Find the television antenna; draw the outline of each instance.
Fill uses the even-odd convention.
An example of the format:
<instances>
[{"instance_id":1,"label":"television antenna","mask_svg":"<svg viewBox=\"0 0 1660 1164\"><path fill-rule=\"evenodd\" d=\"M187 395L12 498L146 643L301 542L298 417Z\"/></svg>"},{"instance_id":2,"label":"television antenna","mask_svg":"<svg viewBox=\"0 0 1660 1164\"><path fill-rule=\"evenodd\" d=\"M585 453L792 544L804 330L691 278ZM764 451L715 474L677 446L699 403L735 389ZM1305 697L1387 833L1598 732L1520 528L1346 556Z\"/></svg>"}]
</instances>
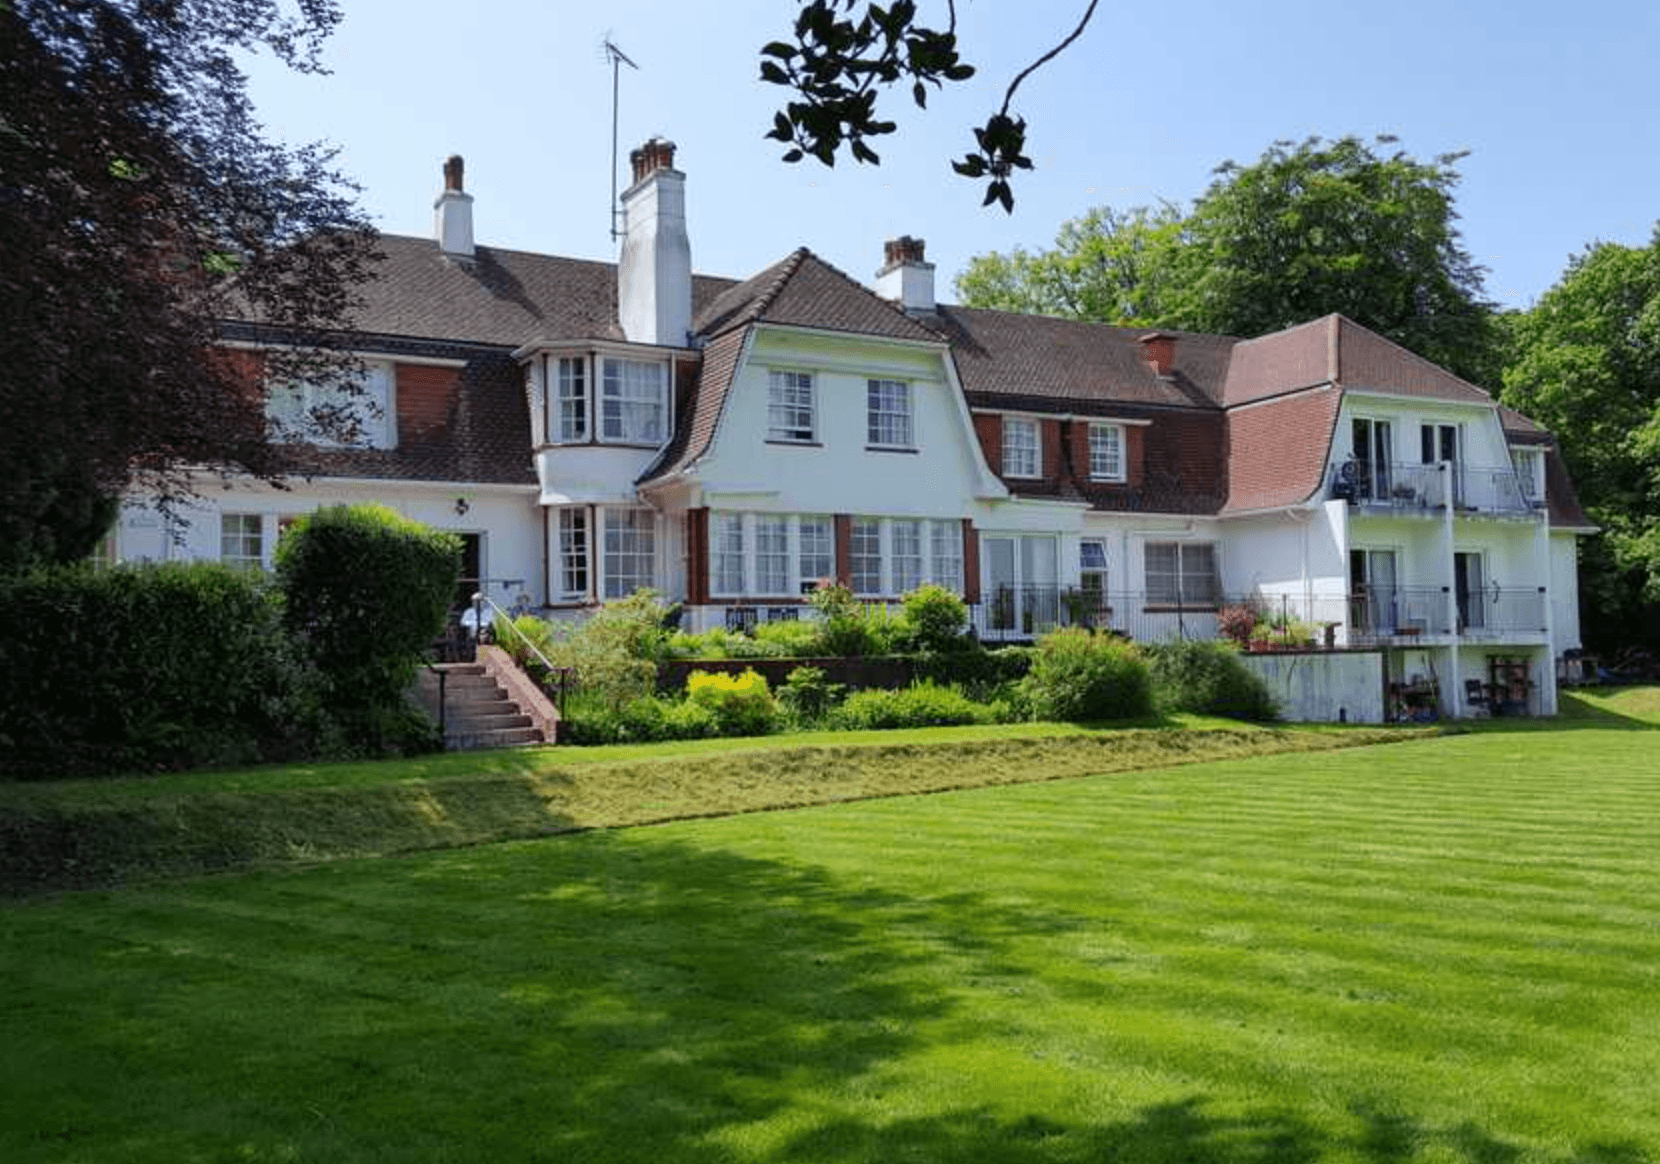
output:
<instances>
[{"instance_id":1,"label":"television antenna","mask_svg":"<svg viewBox=\"0 0 1660 1164\"><path fill-rule=\"evenodd\" d=\"M618 122L620 65L625 64L638 71L639 67L612 41L608 32L603 39L603 52L612 69L613 75L612 114L611 198L610 211L610 235L614 243L623 234L618 225L618 219L621 212L618 202L617 180L618 166Z\"/></svg>"}]
</instances>

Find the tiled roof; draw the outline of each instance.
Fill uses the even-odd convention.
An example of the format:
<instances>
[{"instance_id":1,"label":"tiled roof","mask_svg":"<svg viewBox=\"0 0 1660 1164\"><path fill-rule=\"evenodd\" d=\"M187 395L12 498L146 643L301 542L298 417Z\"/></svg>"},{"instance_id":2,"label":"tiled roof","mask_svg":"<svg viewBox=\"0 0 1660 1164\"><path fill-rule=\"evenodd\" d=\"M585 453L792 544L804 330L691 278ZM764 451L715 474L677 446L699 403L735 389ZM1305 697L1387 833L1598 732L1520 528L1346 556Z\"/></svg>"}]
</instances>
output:
<instances>
[{"instance_id":1,"label":"tiled roof","mask_svg":"<svg viewBox=\"0 0 1660 1164\"><path fill-rule=\"evenodd\" d=\"M731 288L694 313L693 333L711 336L747 324L761 322L925 342L939 342L941 337L804 247L753 277Z\"/></svg>"},{"instance_id":2,"label":"tiled roof","mask_svg":"<svg viewBox=\"0 0 1660 1164\"><path fill-rule=\"evenodd\" d=\"M1323 477L1342 397L1341 389L1323 386L1228 410L1228 494L1224 514L1300 504L1317 495L1323 484Z\"/></svg>"},{"instance_id":3,"label":"tiled roof","mask_svg":"<svg viewBox=\"0 0 1660 1164\"><path fill-rule=\"evenodd\" d=\"M1583 530L1596 528L1592 519L1585 513L1565 464L1558 450L1551 446L1545 452L1545 473L1546 497L1550 522L1554 528Z\"/></svg>"},{"instance_id":4,"label":"tiled roof","mask_svg":"<svg viewBox=\"0 0 1660 1164\"><path fill-rule=\"evenodd\" d=\"M734 378L748 328L723 332L704 347L698 383L690 395L690 405L679 419L674 436L658 457L637 480L642 484L668 476L685 468L703 456L713 438L729 389Z\"/></svg>"},{"instance_id":5,"label":"tiled roof","mask_svg":"<svg viewBox=\"0 0 1660 1164\"><path fill-rule=\"evenodd\" d=\"M1233 340L1226 337L1177 332L1173 378L1161 380L1143 357L1139 339L1147 330L982 309L941 305L933 317L950 343L965 390L973 396L1047 402L1050 409L1088 411L1087 406L1118 402L1185 407L1216 408Z\"/></svg>"},{"instance_id":6,"label":"tiled roof","mask_svg":"<svg viewBox=\"0 0 1660 1164\"><path fill-rule=\"evenodd\" d=\"M1507 441L1512 444L1547 445L1552 443L1551 434L1527 416L1507 406L1499 406L1499 413Z\"/></svg>"},{"instance_id":7,"label":"tiled roof","mask_svg":"<svg viewBox=\"0 0 1660 1164\"><path fill-rule=\"evenodd\" d=\"M459 351L450 346L379 342L369 338L364 345L396 359L399 354L463 356L470 358L444 424L436 428L430 440L402 439L393 449L362 449L295 446L289 449L289 471L300 476L341 476L373 479L518 484L536 484L529 418L522 371L505 351Z\"/></svg>"},{"instance_id":8,"label":"tiled roof","mask_svg":"<svg viewBox=\"0 0 1660 1164\"><path fill-rule=\"evenodd\" d=\"M1231 407L1327 383L1338 383L1349 389L1481 404L1491 404L1490 394L1340 314L1332 314L1311 322L1235 344L1222 399Z\"/></svg>"},{"instance_id":9,"label":"tiled roof","mask_svg":"<svg viewBox=\"0 0 1660 1164\"><path fill-rule=\"evenodd\" d=\"M623 338L617 328L616 265L479 246L471 263L446 258L432 239L386 234L379 242L385 258L377 267L377 277L361 289L367 304L356 316L358 329L372 333L495 344L511 349L538 339ZM694 313L733 285L733 280L694 276Z\"/></svg>"}]
</instances>

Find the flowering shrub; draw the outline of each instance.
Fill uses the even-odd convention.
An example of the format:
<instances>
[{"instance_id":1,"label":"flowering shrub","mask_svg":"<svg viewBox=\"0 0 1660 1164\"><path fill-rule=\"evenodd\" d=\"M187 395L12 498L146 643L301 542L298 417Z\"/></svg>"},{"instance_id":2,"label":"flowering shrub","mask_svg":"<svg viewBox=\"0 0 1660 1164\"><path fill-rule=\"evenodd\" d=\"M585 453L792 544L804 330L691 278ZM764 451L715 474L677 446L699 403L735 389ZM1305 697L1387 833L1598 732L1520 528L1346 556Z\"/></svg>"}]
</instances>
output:
<instances>
[{"instance_id":1,"label":"flowering shrub","mask_svg":"<svg viewBox=\"0 0 1660 1164\"><path fill-rule=\"evenodd\" d=\"M707 709L712 715L720 735L763 735L773 730L777 717L777 708L764 677L749 669L740 675L694 671L687 678L687 701Z\"/></svg>"}]
</instances>

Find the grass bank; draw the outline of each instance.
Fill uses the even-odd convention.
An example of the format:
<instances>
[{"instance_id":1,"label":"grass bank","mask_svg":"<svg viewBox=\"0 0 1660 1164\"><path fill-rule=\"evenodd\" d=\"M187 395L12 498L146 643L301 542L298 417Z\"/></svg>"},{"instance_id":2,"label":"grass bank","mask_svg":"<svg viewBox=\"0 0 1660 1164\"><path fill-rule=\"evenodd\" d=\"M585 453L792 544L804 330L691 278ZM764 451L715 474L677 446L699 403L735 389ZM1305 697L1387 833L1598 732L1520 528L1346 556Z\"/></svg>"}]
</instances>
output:
<instances>
[{"instance_id":1,"label":"grass bank","mask_svg":"<svg viewBox=\"0 0 1660 1164\"><path fill-rule=\"evenodd\" d=\"M267 865L471 845L512 838L1039 780L1294 751L1321 751L1405 738L1399 731L1318 732L1257 728L1092 730L1033 724L1030 729L953 728L894 733L821 733L789 737L587 749L537 749L364 764L13 786L0 789L0 892L12 895Z\"/></svg>"},{"instance_id":2,"label":"grass bank","mask_svg":"<svg viewBox=\"0 0 1660 1164\"><path fill-rule=\"evenodd\" d=\"M821 807L59 896L0 906L0 1160L314 1161L416 1164L459 1160L874 1164L899 1160L1259 1164L1650 1164L1660 1158L1660 756L1639 715L1557 731L1498 731Z\"/></svg>"}]
</instances>

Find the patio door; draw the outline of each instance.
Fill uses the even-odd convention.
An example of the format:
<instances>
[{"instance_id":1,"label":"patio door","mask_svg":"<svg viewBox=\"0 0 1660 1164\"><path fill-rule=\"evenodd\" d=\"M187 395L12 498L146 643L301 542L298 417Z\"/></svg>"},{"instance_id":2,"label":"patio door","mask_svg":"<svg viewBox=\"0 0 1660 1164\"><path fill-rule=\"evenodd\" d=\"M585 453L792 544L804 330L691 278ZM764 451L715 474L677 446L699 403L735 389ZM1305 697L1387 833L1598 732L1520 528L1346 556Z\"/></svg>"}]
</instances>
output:
<instances>
[{"instance_id":1,"label":"patio door","mask_svg":"<svg viewBox=\"0 0 1660 1164\"><path fill-rule=\"evenodd\" d=\"M1350 621L1352 629L1382 635L1393 635L1399 623L1396 557L1394 550L1357 550L1351 550L1351 602Z\"/></svg>"},{"instance_id":2,"label":"patio door","mask_svg":"<svg viewBox=\"0 0 1660 1164\"><path fill-rule=\"evenodd\" d=\"M1455 578L1455 593L1460 631L1483 628L1486 624L1483 563L1481 554L1477 552L1456 552L1454 556Z\"/></svg>"},{"instance_id":3,"label":"patio door","mask_svg":"<svg viewBox=\"0 0 1660 1164\"><path fill-rule=\"evenodd\" d=\"M1451 424L1422 424L1421 429L1421 462L1427 466L1442 462L1450 462L1451 483L1455 506L1463 503L1462 475L1460 471L1459 444L1460 431L1459 426Z\"/></svg>"},{"instance_id":4,"label":"patio door","mask_svg":"<svg viewBox=\"0 0 1660 1164\"><path fill-rule=\"evenodd\" d=\"M983 535L981 541L986 574L984 591L988 604L987 630L1008 637L1029 637L1051 629L1059 622L1058 553L1056 540L1052 535Z\"/></svg>"},{"instance_id":5,"label":"patio door","mask_svg":"<svg viewBox=\"0 0 1660 1164\"><path fill-rule=\"evenodd\" d=\"M1352 444L1358 491L1362 499L1385 501L1390 497L1390 468L1393 454L1391 424L1387 421L1356 417L1352 423Z\"/></svg>"}]
</instances>

